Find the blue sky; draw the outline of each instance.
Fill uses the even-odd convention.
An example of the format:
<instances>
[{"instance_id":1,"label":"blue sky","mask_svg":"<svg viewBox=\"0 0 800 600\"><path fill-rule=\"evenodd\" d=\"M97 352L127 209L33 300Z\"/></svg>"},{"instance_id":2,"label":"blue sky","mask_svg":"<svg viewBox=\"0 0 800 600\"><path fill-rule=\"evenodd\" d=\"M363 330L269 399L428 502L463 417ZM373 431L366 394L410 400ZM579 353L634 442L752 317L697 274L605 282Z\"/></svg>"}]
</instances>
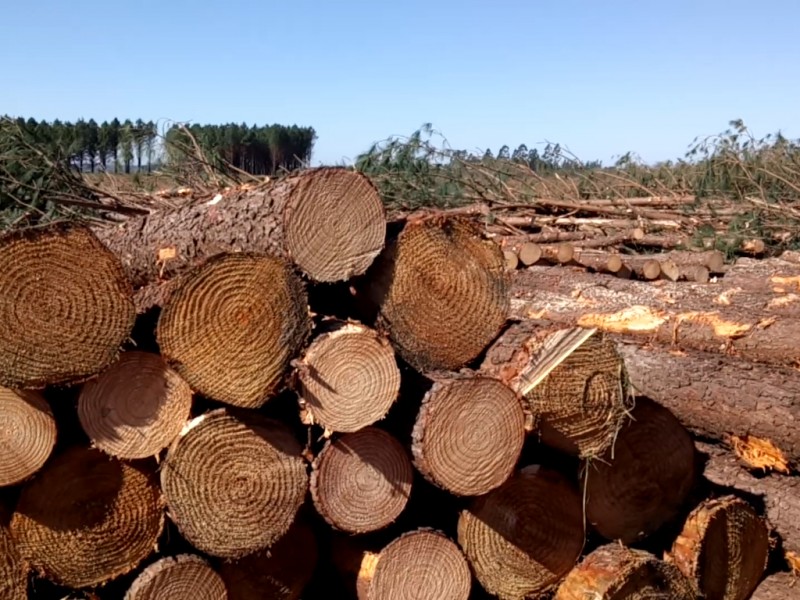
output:
<instances>
[{"instance_id":1,"label":"blue sky","mask_svg":"<svg viewBox=\"0 0 800 600\"><path fill-rule=\"evenodd\" d=\"M780 130L790 137L800 137L800 2L719 0L658 2L599 0L524 1L410 0L391 2L296 0L282 2L140 1L133 3L0 0L0 61L4 83L0 98L0 114L60 120L128 118L183 120L205 123L235 122L297 124L317 129L314 164L347 161L389 135L407 135L429 121L456 147L472 150L559 142L581 158L608 160L631 149L647 161L681 157L694 137L721 133L731 119L742 118L757 136Z\"/></svg>"}]
</instances>

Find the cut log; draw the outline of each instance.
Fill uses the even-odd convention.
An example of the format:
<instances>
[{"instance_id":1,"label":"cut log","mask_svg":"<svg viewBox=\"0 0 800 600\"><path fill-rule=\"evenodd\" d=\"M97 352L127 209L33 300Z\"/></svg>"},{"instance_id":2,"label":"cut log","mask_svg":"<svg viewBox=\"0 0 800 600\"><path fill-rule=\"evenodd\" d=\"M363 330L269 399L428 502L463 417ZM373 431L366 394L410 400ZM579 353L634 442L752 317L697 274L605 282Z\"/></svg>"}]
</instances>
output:
<instances>
[{"instance_id":1,"label":"cut log","mask_svg":"<svg viewBox=\"0 0 800 600\"><path fill-rule=\"evenodd\" d=\"M524 398L533 419L528 429L535 430L544 443L565 452L584 458L599 457L611 446L633 405L627 390L627 377L625 366L612 341L596 330L571 329L534 321L521 321L509 326L487 352L481 367L482 372L498 377Z\"/></svg>"},{"instance_id":2,"label":"cut log","mask_svg":"<svg viewBox=\"0 0 800 600\"><path fill-rule=\"evenodd\" d=\"M314 421L329 431L342 432L355 432L376 422L384 417L397 398L400 387L400 373L393 348L386 338L367 326L354 322L329 321L325 323L297 365L297 388L303 408L307 409Z\"/></svg>"},{"instance_id":3,"label":"cut log","mask_svg":"<svg viewBox=\"0 0 800 600\"><path fill-rule=\"evenodd\" d=\"M618 340L615 347L624 360L631 384L639 394L649 397L673 412L684 425L697 435L724 442L731 435L756 437L770 440L791 461L800 464L800 438L797 434L797 425L800 421L800 373L794 368L764 365L718 354L689 351L674 352L662 346L643 346Z\"/></svg>"},{"instance_id":4,"label":"cut log","mask_svg":"<svg viewBox=\"0 0 800 600\"><path fill-rule=\"evenodd\" d=\"M0 445L3 449L3 457L0 463L0 487L13 485L23 482L40 470L50 456L56 443L57 431L56 422L49 404L40 393L30 390L15 390L0 388Z\"/></svg>"},{"instance_id":5,"label":"cut log","mask_svg":"<svg viewBox=\"0 0 800 600\"><path fill-rule=\"evenodd\" d=\"M204 559L192 554L181 554L174 557L164 557L151 564L138 575L124 596L124 600L158 600L162 599L187 600L227 600L228 596L226 591L225 584L219 575Z\"/></svg>"},{"instance_id":6,"label":"cut log","mask_svg":"<svg viewBox=\"0 0 800 600\"><path fill-rule=\"evenodd\" d=\"M727 275L718 285L664 282L653 283L623 280L607 275L570 271L569 278L559 269L531 267L513 273L511 316L519 318L537 318L584 327L593 327L644 341L655 341L680 348L731 353L751 361L792 366L800 360L800 351L794 341L800 334L800 295L792 293L787 286L774 289L768 278L751 279L748 286L729 285ZM800 268L795 265L795 275L800 274Z\"/></svg>"},{"instance_id":7,"label":"cut log","mask_svg":"<svg viewBox=\"0 0 800 600\"><path fill-rule=\"evenodd\" d=\"M28 574L28 565L24 562L6 525L4 519L0 523L0 597L7 600L28 600L27 588Z\"/></svg>"},{"instance_id":8,"label":"cut log","mask_svg":"<svg viewBox=\"0 0 800 600\"><path fill-rule=\"evenodd\" d=\"M498 487L510 477L521 453L525 437L525 415L522 404L512 389L497 379L488 376L438 376L424 398L412 434L412 451L415 465L427 480L453 494L461 496L475 496L484 494Z\"/></svg>"},{"instance_id":9,"label":"cut log","mask_svg":"<svg viewBox=\"0 0 800 600\"><path fill-rule=\"evenodd\" d=\"M419 371L456 370L476 358L497 334L505 322L509 305L508 284L509 274L505 270L502 252L497 244L483 238L480 227L466 219L425 216L408 220L398 235L387 242L387 248L375 262L359 292L363 308L377 313L377 326L387 331L400 356Z\"/></svg>"},{"instance_id":10,"label":"cut log","mask_svg":"<svg viewBox=\"0 0 800 600\"><path fill-rule=\"evenodd\" d=\"M566 264L571 262L574 257L574 249L573 245L567 242L563 242L555 245L546 245L540 246L542 254L542 258L547 261L554 264Z\"/></svg>"},{"instance_id":11,"label":"cut log","mask_svg":"<svg viewBox=\"0 0 800 600\"><path fill-rule=\"evenodd\" d=\"M157 340L162 354L167 361L193 389L211 398L231 405L249 408L258 408L280 391L287 379L290 361L298 354L310 334L311 326L306 289L302 282L286 262L271 255L239 253L218 255L191 271L174 291L160 314L157 327Z\"/></svg>"},{"instance_id":12,"label":"cut log","mask_svg":"<svg viewBox=\"0 0 800 600\"><path fill-rule=\"evenodd\" d=\"M567 576L557 590L554 600L653 600L657 599L672 600L695 600L697 596L691 582L673 565L665 562L648 552L642 550L629 548L615 543L609 543L599 547L586 556Z\"/></svg>"},{"instance_id":13,"label":"cut log","mask_svg":"<svg viewBox=\"0 0 800 600\"><path fill-rule=\"evenodd\" d=\"M121 257L135 287L140 288L161 278L169 278L213 255L223 252L264 252L289 258L312 280L323 282L341 281L364 273L383 247L386 229L386 219L383 205L377 190L366 176L353 170L335 167L322 167L302 171L282 178L270 185L257 188L235 198L224 198L218 203L191 203L171 211L160 211L142 218L130 219L120 225L96 228L98 238Z\"/></svg>"},{"instance_id":14,"label":"cut log","mask_svg":"<svg viewBox=\"0 0 800 600\"><path fill-rule=\"evenodd\" d=\"M589 250L580 250L575 258L576 263L600 273L606 273L615 275L619 277L630 277L632 272L623 261L623 257L618 253L593 251Z\"/></svg>"},{"instance_id":15,"label":"cut log","mask_svg":"<svg viewBox=\"0 0 800 600\"><path fill-rule=\"evenodd\" d=\"M514 252L505 249L503 253L507 270L512 271L518 267L519 263L519 256Z\"/></svg>"},{"instance_id":16,"label":"cut log","mask_svg":"<svg viewBox=\"0 0 800 600\"><path fill-rule=\"evenodd\" d=\"M132 290L119 259L106 249L87 228L53 225L41 228L5 234L0 240L0 372L0 385L12 388L43 388L49 385L71 384L84 380L101 371L116 359L120 348L132 331L136 314L132 298Z\"/></svg>"},{"instance_id":17,"label":"cut log","mask_svg":"<svg viewBox=\"0 0 800 600\"><path fill-rule=\"evenodd\" d=\"M98 450L72 446L49 462L39 474L24 486L10 524L10 529L22 556L40 576L62 585L77 588L99 585L131 571L153 552L164 525L163 505L156 474L143 466L125 463L109 457Z\"/></svg>"},{"instance_id":18,"label":"cut log","mask_svg":"<svg viewBox=\"0 0 800 600\"><path fill-rule=\"evenodd\" d=\"M582 503L578 490L559 472L534 465L530 465L519 470L500 487L485 495L474 499L469 507L460 513L458 524L458 542L463 549L478 580L487 592L503 600L515 600L544 593L552 589L575 565L583 548L585 538Z\"/></svg>"},{"instance_id":19,"label":"cut log","mask_svg":"<svg viewBox=\"0 0 800 600\"><path fill-rule=\"evenodd\" d=\"M423 600L468 600L471 591L472 579L468 563L459 547L444 534L438 531L423 528L405 533L391 542L381 550L370 581L369 590L369 600L402 600L406 599Z\"/></svg>"},{"instance_id":20,"label":"cut log","mask_svg":"<svg viewBox=\"0 0 800 600\"><path fill-rule=\"evenodd\" d=\"M765 521L749 503L733 495L706 500L692 511L666 559L680 569L682 573L691 579L702 597L711 600L747 600L757 585L766 570L770 549L769 530Z\"/></svg>"},{"instance_id":21,"label":"cut log","mask_svg":"<svg viewBox=\"0 0 800 600\"><path fill-rule=\"evenodd\" d=\"M773 473L767 476L757 477L744 468L731 452L722 447L701 442L696 442L697 449L708 457L703 472L705 478L728 493L735 493L751 500L763 503L763 510L771 527L778 533L785 551L800 553L800 477L787 476Z\"/></svg>"},{"instance_id":22,"label":"cut log","mask_svg":"<svg viewBox=\"0 0 800 600\"><path fill-rule=\"evenodd\" d=\"M778 572L767 577L760 583L749 600L786 600L797 597L800 593L800 579L798 576L788 572Z\"/></svg>"},{"instance_id":23,"label":"cut log","mask_svg":"<svg viewBox=\"0 0 800 600\"><path fill-rule=\"evenodd\" d=\"M161 469L161 483L170 517L184 537L199 550L215 557L238 558L269 547L287 532L304 500L308 486L308 476L300 445L286 425L256 413L241 413L223 408L211 411L193 419L173 442Z\"/></svg>"},{"instance_id":24,"label":"cut log","mask_svg":"<svg viewBox=\"0 0 800 600\"><path fill-rule=\"evenodd\" d=\"M534 243L527 242L522 244L519 250L519 259L522 264L526 266L529 266L539 261L542 255L542 251L540 246Z\"/></svg>"},{"instance_id":25,"label":"cut log","mask_svg":"<svg viewBox=\"0 0 800 600\"><path fill-rule=\"evenodd\" d=\"M587 461L584 467L587 518L599 534L608 539L630 544L646 538L677 517L683 509L698 478L695 450L691 436L672 413L665 408L645 398L640 398L631 412L631 418L620 431L615 442L600 459Z\"/></svg>"},{"instance_id":26,"label":"cut log","mask_svg":"<svg viewBox=\"0 0 800 600\"><path fill-rule=\"evenodd\" d=\"M78 399L78 415L81 425L96 447L113 456L125 459L145 458L156 455L170 444L190 418L193 394L188 384L157 354L129 350L121 355L120 359L98 377L84 384Z\"/></svg>"},{"instance_id":27,"label":"cut log","mask_svg":"<svg viewBox=\"0 0 800 600\"><path fill-rule=\"evenodd\" d=\"M389 433L375 427L365 427L359 431L343 435L334 441L328 441L314 461L310 483L313 502L318 512L331 526L343 531L358 534L379 530L393 522L405 508L411 491L413 470L406 448Z\"/></svg>"},{"instance_id":28,"label":"cut log","mask_svg":"<svg viewBox=\"0 0 800 600\"><path fill-rule=\"evenodd\" d=\"M379 559L380 545L374 542L367 542L364 537L339 534L334 534L330 548L331 561L343 586L349 597L359 600L371 600L369 596L369 588Z\"/></svg>"},{"instance_id":29,"label":"cut log","mask_svg":"<svg viewBox=\"0 0 800 600\"><path fill-rule=\"evenodd\" d=\"M268 550L262 550L246 556L236 561L220 560L216 566L226 585L229 600L260 600L264 599L299 600L312 577L319 559L319 546L315 535L305 518L298 518L286 533Z\"/></svg>"}]
</instances>

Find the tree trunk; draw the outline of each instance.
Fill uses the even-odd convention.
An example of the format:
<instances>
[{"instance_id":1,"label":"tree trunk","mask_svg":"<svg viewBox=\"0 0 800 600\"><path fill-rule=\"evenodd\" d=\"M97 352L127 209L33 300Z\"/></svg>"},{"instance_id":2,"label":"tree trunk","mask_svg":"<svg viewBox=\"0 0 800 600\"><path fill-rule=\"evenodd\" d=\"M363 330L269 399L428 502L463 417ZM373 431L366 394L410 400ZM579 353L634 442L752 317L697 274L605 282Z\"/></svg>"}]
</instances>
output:
<instances>
[{"instance_id":1,"label":"tree trunk","mask_svg":"<svg viewBox=\"0 0 800 600\"><path fill-rule=\"evenodd\" d=\"M460 513L458 524L458 541L470 562L476 577L486 591L502 600L516 600L550 591L576 564L585 543L584 517L581 497L576 487L558 472L535 465L530 465L519 470L501 486L485 495L475 498L465 510Z\"/></svg>"},{"instance_id":2,"label":"tree trunk","mask_svg":"<svg viewBox=\"0 0 800 600\"><path fill-rule=\"evenodd\" d=\"M164 523L163 505L157 479L149 467L124 463L115 459L110 459L98 450L73 446L49 462L38 476L24 486L11 521L10 530L20 553L34 571L54 582L74 588L97 586L131 571L150 555L161 534Z\"/></svg>"},{"instance_id":3,"label":"tree trunk","mask_svg":"<svg viewBox=\"0 0 800 600\"><path fill-rule=\"evenodd\" d=\"M409 599L422 600L465 600L469 598L472 586L472 578L468 563L458 545L441 532L423 528L404 533L385 546L380 552L369 585L368 597L375 599L389 598L401 600Z\"/></svg>"},{"instance_id":4,"label":"tree trunk","mask_svg":"<svg viewBox=\"0 0 800 600\"><path fill-rule=\"evenodd\" d=\"M683 574L690 578L704 598L724 600L746 600L760 581L767 566L770 550L769 530L766 522L749 503L735 496L725 496L707 500L694 509L687 519L682 531L673 544L667 560L677 566Z\"/></svg>"},{"instance_id":5,"label":"tree trunk","mask_svg":"<svg viewBox=\"0 0 800 600\"><path fill-rule=\"evenodd\" d=\"M712 483L723 488L728 493L732 493L746 498L763 510L758 511L766 514L769 524L780 536L784 551L800 553L800 477L775 474L757 477L744 468L734 455L722 447L701 442L696 442L697 449L708 457L704 469L704 477Z\"/></svg>"},{"instance_id":6,"label":"tree trunk","mask_svg":"<svg viewBox=\"0 0 800 600\"><path fill-rule=\"evenodd\" d=\"M96 447L113 456L125 459L140 459L158 455L180 432L189 419L192 405L193 393L188 384L157 354L135 351L129 351L122 354L119 360L96 378L84 384L79 394L77 412L82 427Z\"/></svg>"},{"instance_id":7,"label":"tree trunk","mask_svg":"<svg viewBox=\"0 0 800 600\"><path fill-rule=\"evenodd\" d=\"M794 368L763 365L711 352L674 352L663 346L647 345L643 346L616 338L615 348L623 358L630 382L638 393L654 400L671 410L685 426L698 435L724 442L729 435L752 436L770 440L791 461L800 461L800 436L797 431L797 425L800 421L800 373Z\"/></svg>"},{"instance_id":8,"label":"tree trunk","mask_svg":"<svg viewBox=\"0 0 800 600\"><path fill-rule=\"evenodd\" d=\"M410 217L402 222L399 234L390 238L384 251L358 286L357 295L365 319L371 320L376 317L376 327L387 332L398 354L409 364L420 371L457 370L476 358L497 334L506 321L509 303L508 280L503 253L495 243L483 238L480 227L467 218L422 215Z\"/></svg>"},{"instance_id":9,"label":"tree trunk","mask_svg":"<svg viewBox=\"0 0 800 600\"><path fill-rule=\"evenodd\" d=\"M269 252L290 258L312 280L322 282L342 281L364 273L383 247L386 228L385 212L378 192L366 177L354 171L331 167L322 167L287 176L273 184L246 191L237 196L229 195L217 203L193 203L171 210L160 210L148 216L129 220L119 225L98 227L96 231L100 240L122 258L136 289L163 278L172 278L183 270L214 254L234 251Z\"/></svg>"},{"instance_id":10,"label":"tree trunk","mask_svg":"<svg viewBox=\"0 0 800 600\"><path fill-rule=\"evenodd\" d=\"M157 600L167 595L172 598L195 598L199 600L227 600L228 596L226 591L225 584L219 574L202 558L193 554L181 554L174 557L164 557L151 564L141 572L131 585L125 596L125 600Z\"/></svg>"},{"instance_id":11,"label":"tree trunk","mask_svg":"<svg viewBox=\"0 0 800 600\"><path fill-rule=\"evenodd\" d=\"M345 434L333 441L329 440L314 460L310 482L312 498L315 508L328 524L339 530L355 534L361 534L381 529L394 522L406 506L411 491L413 475L412 465L406 448L387 432L375 427L365 427L358 431Z\"/></svg>"},{"instance_id":12,"label":"tree trunk","mask_svg":"<svg viewBox=\"0 0 800 600\"><path fill-rule=\"evenodd\" d=\"M631 412L631 418L620 431L613 445L599 459L586 461L584 468L587 518L600 535L610 540L619 540L624 544L632 544L648 537L676 518L684 508L698 477L695 449L690 434L669 410L642 397Z\"/></svg>"},{"instance_id":13,"label":"tree trunk","mask_svg":"<svg viewBox=\"0 0 800 600\"><path fill-rule=\"evenodd\" d=\"M287 380L290 362L300 351L312 331L306 291L303 282L285 261L270 255L255 255L247 253L232 253L214 256L183 276L164 306L158 320L156 336L162 356L193 389L212 399L235 406L258 408L282 390Z\"/></svg>"},{"instance_id":14,"label":"tree trunk","mask_svg":"<svg viewBox=\"0 0 800 600\"><path fill-rule=\"evenodd\" d=\"M302 358L295 362L297 370L297 388L303 408L308 411L314 422L331 432L354 432L371 425L384 417L399 395L401 376L392 346L372 329L359 323L332 320L324 322Z\"/></svg>"},{"instance_id":15,"label":"tree trunk","mask_svg":"<svg viewBox=\"0 0 800 600\"><path fill-rule=\"evenodd\" d=\"M587 555L566 577L560 585L553 600L653 600L657 599L672 600L696 600L697 596L689 580L674 566L659 559L647 551L628 548L616 543L608 543L597 548Z\"/></svg>"},{"instance_id":16,"label":"tree trunk","mask_svg":"<svg viewBox=\"0 0 800 600\"><path fill-rule=\"evenodd\" d=\"M666 281L655 283L625 280L602 274L590 274L577 269L533 267L513 273L511 315L520 318L539 318L582 327L593 327L643 341L655 341L680 349L730 353L751 361L792 366L800 362L800 349L795 342L800 333L800 295L795 294L800 269L797 265L775 259L773 275L746 277L746 266L731 268L735 283L730 283L728 275L716 284L679 283ZM795 279L787 279L790 272Z\"/></svg>"},{"instance_id":17,"label":"tree trunk","mask_svg":"<svg viewBox=\"0 0 800 600\"><path fill-rule=\"evenodd\" d=\"M161 469L161 486L171 519L187 541L199 550L215 557L238 558L269 547L287 532L305 498L308 487L308 479L300 445L286 425L251 411L244 413L223 409L214 410L193 419L171 445Z\"/></svg>"},{"instance_id":18,"label":"tree trunk","mask_svg":"<svg viewBox=\"0 0 800 600\"><path fill-rule=\"evenodd\" d=\"M126 341L134 326L135 312L130 284L118 258L106 249L88 229L78 226L51 225L38 229L9 233L0 237L0 374L0 385L12 388L43 388L49 385L76 383L92 377L116 360L120 346Z\"/></svg>"},{"instance_id":19,"label":"tree trunk","mask_svg":"<svg viewBox=\"0 0 800 600\"><path fill-rule=\"evenodd\" d=\"M613 344L602 333L533 321L522 321L509 326L488 350L480 368L481 372L497 377L524 398L533 419L529 426L545 444L582 458L601 456L614 441L632 406L625 388L624 364Z\"/></svg>"},{"instance_id":20,"label":"tree trunk","mask_svg":"<svg viewBox=\"0 0 800 600\"><path fill-rule=\"evenodd\" d=\"M412 434L412 451L416 467L428 481L458 496L477 496L487 493L504 483L512 473L521 453L525 437L525 415L521 403L512 389L497 379L483 376L451 376L433 377L434 384L424 397Z\"/></svg>"}]
</instances>

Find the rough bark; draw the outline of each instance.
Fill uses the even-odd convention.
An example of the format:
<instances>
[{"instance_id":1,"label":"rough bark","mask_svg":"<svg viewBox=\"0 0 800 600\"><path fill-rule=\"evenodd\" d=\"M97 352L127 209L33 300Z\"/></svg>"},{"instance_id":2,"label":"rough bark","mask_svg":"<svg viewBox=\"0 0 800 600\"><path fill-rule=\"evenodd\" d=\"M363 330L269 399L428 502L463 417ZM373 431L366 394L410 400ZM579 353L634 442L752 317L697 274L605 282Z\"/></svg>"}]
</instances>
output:
<instances>
[{"instance_id":1,"label":"rough bark","mask_svg":"<svg viewBox=\"0 0 800 600\"><path fill-rule=\"evenodd\" d=\"M415 466L429 481L455 495L474 496L485 494L503 484L512 473L522 450L525 437L525 416L523 407L514 391L498 379L484 376L442 376L433 378L434 383L423 399L412 435L412 450Z\"/></svg>"},{"instance_id":2,"label":"rough bark","mask_svg":"<svg viewBox=\"0 0 800 600\"><path fill-rule=\"evenodd\" d=\"M775 276L754 276L742 285L743 267L733 272L740 280L730 283L727 276L714 285L663 281L655 283L626 280L602 274L590 274L578 269L531 267L513 273L511 316L522 318L539 318L582 327L593 327L644 341L655 341L685 350L691 349L732 354L751 361L791 366L800 361L800 349L795 342L800 334L800 294L796 294L797 284L775 285ZM796 279L800 273L800 267L791 264Z\"/></svg>"},{"instance_id":3,"label":"rough bark","mask_svg":"<svg viewBox=\"0 0 800 600\"><path fill-rule=\"evenodd\" d=\"M774 473L766 476L757 476L745 468L732 453L723 447L696 441L697 449L707 457L703 474L705 479L729 492L763 504L763 510L770 525L779 535L785 551L800 553L800 477L783 475Z\"/></svg>"},{"instance_id":4,"label":"rough bark","mask_svg":"<svg viewBox=\"0 0 800 600\"><path fill-rule=\"evenodd\" d=\"M85 227L56 225L8 233L0 237L0 364L0 385L12 388L43 388L49 385L62 385L78 383L94 376L116 360L121 345L126 341L134 326L135 312L130 283L118 258L101 244L91 231Z\"/></svg>"},{"instance_id":5,"label":"rough bark","mask_svg":"<svg viewBox=\"0 0 800 600\"><path fill-rule=\"evenodd\" d=\"M100 240L120 257L135 288L172 277L216 253L237 251L270 252L290 259L313 280L329 282L344 280L364 273L382 248L386 230L386 217L379 194L367 177L354 171L332 167L323 167L302 171L234 197L225 197L217 203L193 202L172 210L162 210L141 218L130 219L118 225L98 227L95 231Z\"/></svg>"},{"instance_id":6,"label":"rough bark","mask_svg":"<svg viewBox=\"0 0 800 600\"><path fill-rule=\"evenodd\" d=\"M582 502L578 490L559 472L532 464L519 470L500 487L485 495L476 497L458 518L458 541L471 564L476 577L486 591L502 600L517 600L528 597L536 597L550 590L576 565L585 541Z\"/></svg>"},{"instance_id":7,"label":"rough bark","mask_svg":"<svg viewBox=\"0 0 800 600\"><path fill-rule=\"evenodd\" d=\"M533 420L527 428L535 431L544 443L582 458L596 457L604 453L614 441L632 406L626 388L625 366L613 343L600 332L560 326L544 322L529 320L511 324L488 349L479 371L498 377L524 398Z\"/></svg>"},{"instance_id":8,"label":"rough bark","mask_svg":"<svg viewBox=\"0 0 800 600\"><path fill-rule=\"evenodd\" d=\"M27 584L29 567L23 560L11 535L6 525L5 518L0 518L0 597L9 600L24 600L28 599Z\"/></svg>"},{"instance_id":9,"label":"rough bark","mask_svg":"<svg viewBox=\"0 0 800 600\"><path fill-rule=\"evenodd\" d=\"M746 600L760 581L767 566L770 550L769 530L765 521L748 502L731 495L704 501L689 515L680 534L674 542L666 560L677 566L684 575L691 579L702 597L723 600Z\"/></svg>"},{"instance_id":10,"label":"rough bark","mask_svg":"<svg viewBox=\"0 0 800 600\"><path fill-rule=\"evenodd\" d=\"M422 215L405 220L399 234L391 237L384 252L377 259L356 292L365 320L374 321L377 328L387 332L398 354L408 363L420 371L457 370L476 358L498 333L506 320L509 306L508 286L509 274L505 268L504 256L498 245L484 238L480 228L467 218Z\"/></svg>"},{"instance_id":11,"label":"rough bark","mask_svg":"<svg viewBox=\"0 0 800 600\"><path fill-rule=\"evenodd\" d=\"M717 353L689 351L675 352L664 346L636 344L617 338L616 348L624 360L629 379L636 392L652 399L671 410L692 433L723 442L730 435L756 437L769 440L791 461L800 461L800 436L796 430L800 421L800 372L793 368L758 364Z\"/></svg>"}]
</instances>

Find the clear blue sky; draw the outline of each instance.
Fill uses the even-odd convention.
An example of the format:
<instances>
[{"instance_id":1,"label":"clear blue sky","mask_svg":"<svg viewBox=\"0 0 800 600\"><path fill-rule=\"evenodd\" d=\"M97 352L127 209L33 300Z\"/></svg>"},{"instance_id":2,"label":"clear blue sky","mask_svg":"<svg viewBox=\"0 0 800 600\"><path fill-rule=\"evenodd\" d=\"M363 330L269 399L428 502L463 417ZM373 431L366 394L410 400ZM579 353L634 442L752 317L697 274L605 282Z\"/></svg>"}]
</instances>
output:
<instances>
[{"instance_id":1,"label":"clear blue sky","mask_svg":"<svg viewBox=\"0 0 800 600\"><path fill-rule=\"evenodd\" d=\"M723 0L658 2L599 0L504 1L406 0L391 2L290 0L282 2L149 1L128 2L0 0L1 113L51 120L132 118L313 126L318 133L313 162L333 163L353 158L373 142L391 135L407 135L429 121L457 148L480 149L558 141L582 158L608 160L631 149L648 161L681 157L695 136L722 132L730 119L741 118L758 136L781 129L789 137L800 137L800 2Z\"/></svg>"}]
</instances>

